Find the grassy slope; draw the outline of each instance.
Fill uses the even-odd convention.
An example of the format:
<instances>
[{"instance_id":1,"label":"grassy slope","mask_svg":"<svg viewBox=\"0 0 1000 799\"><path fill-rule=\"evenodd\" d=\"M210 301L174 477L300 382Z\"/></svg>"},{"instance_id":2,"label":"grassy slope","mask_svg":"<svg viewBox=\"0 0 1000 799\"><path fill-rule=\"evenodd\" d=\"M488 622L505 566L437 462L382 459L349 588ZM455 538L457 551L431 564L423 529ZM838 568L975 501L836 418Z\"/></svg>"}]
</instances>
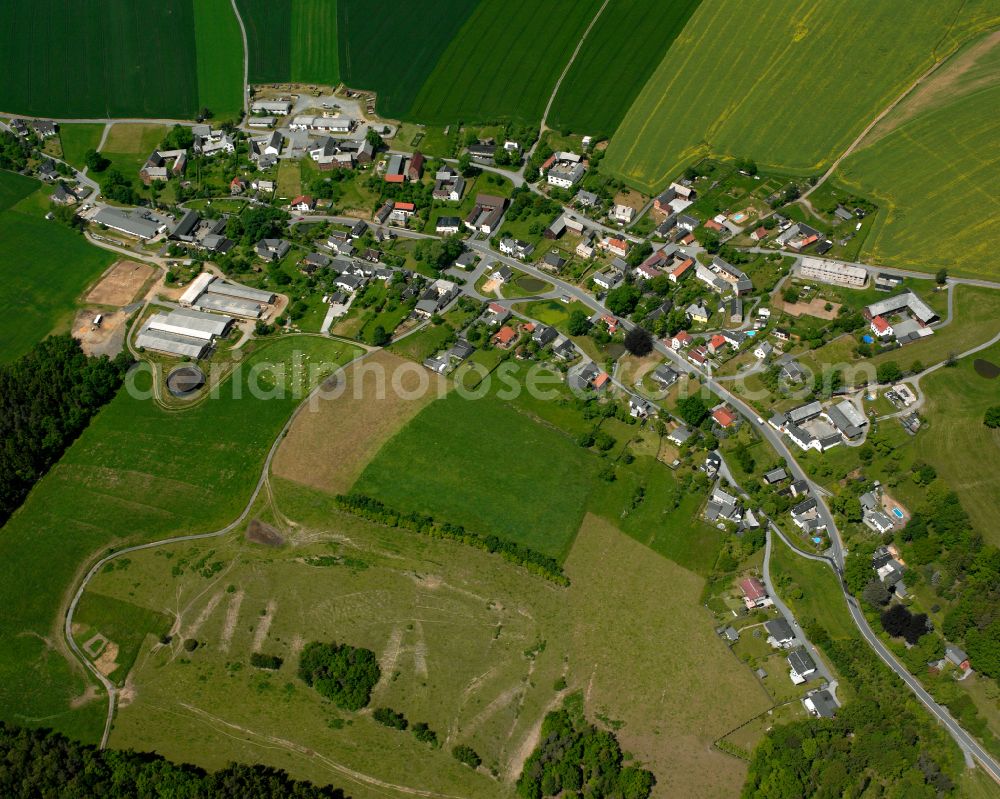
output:
<instances>
[{"instance_id":1,"label":"grassy slope","mask_svg":"<svg viewBox=\"0 0 1000 799\"><path fill-rule=\"evenodd\" d=\"M62 124L60 128L60 135L63 151L63 160L76 167L81 169L85 167L85 156L88 151L95 150L100 142L104 127L102 124Z\"/></svg>"},{"instance_id":2,"label":"grassy slope","mask_svg":"<svg viewBox=\"0 0 1000 799\"><path fill-rule=\"evenodd\" d=\"M291 10L291 77L292 81L313 82L335 85L340 81L339 58L338 13L337 3L333 0L293 0Z\"/></svg>"},{"instance_id":3,"label":"grassy slope","mask_svg":"<svg viewBox=\"0 0 1000 799\"><path fill-rule=\"evenodd\" d=\"M117 169L128 179L132 180L135 185L141 185L138 173L153 150L158 147L170 129L161 125L147 123L139 124L117 123L111 128L101 153L112 162L107 169ZM94 175L100 182L100 175Z\"/></svg>"},{"instance_id":4,"label":"grassy slope","mask_svg":"<svg viewBox=\"0 0 1000 799\"><path fill-rule=\"evenodd\" d=\"M556 81L564 68L583 32L599 6L597 0L551 0L541 3L524 0L482 0L472 16L444 52L407 114L409 118L426 123L485 122L508 118L529 124L538 123Z\"/></svg>"},{"instance_id":5,"label":"grassy slope","mask_svg":"<svg viewBox=\"0 0 1000 799\"><path fill-rule=\"evenodd\" d=\"M234 519L248 499L268 447L298 401L290 397L265 401L251 399L247 386L250 370L246 367L238 384L228 380L218 400L209 400L185 412L165 412L148 399L135 399L124 391L100 413L5 526L0 539L0 600L5 610L0 623L0 711L4 719L41 722L92 740L99 731L100 709L88 704L83 712L70 711L68 702L83 691L84 681L51 646L61 631L58 613L64 594L85 562L112 544L214 529ZM285 363L297 348L317 359L345 359L355 348L313 338L287 338L261 348L252 361ZM233 399L232 386L239 385L246 399Z\"/></svg>"},{"instance_id":6,"label":"grassy slope","mask_svg":"<svg viewBox=\"0 0 1000 799\"><path fill-rule=\"evenodd\" d=\"M266 83L288 81L291 77L291 15L289 4L272 2L265 0L236 0L246 31L249 53L249 83Z\"/></svg>"},{"instance_id":7,"label":"grassy slope","mask_svg":"<svg viewBox=\"0 0 1000 799\"><path fill-rule=\"evenodd\" d=\"M0 5L0 53L4 54L6 72L0 84L0 108L6 111L63 117L114 117L143 116L180 118L189 117L197 110L198 84L195 51L194 17L191 0L161 3L150 0L102 0L98 7L91 3L67 3L62 0L10 0Z\"/></svg>"},{"instance_id":8,"label":"grassy slope","mask_svg":"<svg viewBox=\"0 0 1000 799\"><path fill-rule=\"evenodd\" d=\"M615 131L629 107L659 63L674 39L682 30L701 0L671 0L664 10L661 0L617 0L606 8L588 37L562 84L551 109L547 124L557 130L570 130L602 137L609 136Z\"/></svg>"},{"instance_id":9,"label":"grassy slope","mask_svg":"<svg viewBox=\"0 0 1000 799\"><path fill-rule=\"evenodd\" d=\"M208 107L216 117L224 118L237 115L242 107L242 87L243 45L238 23L230 0L194 0L194 26L197 61L198 95L199 107Z\"/></svg>"},{"instance_id":10,"label":"grassy slope","mask_svg":"<svg viewBox=\"0 0 1000 799\"><path fill-rule=\"evenodd\" d=\"M396 0L338 0L338 29L340 40L339 66L342 79L350 87L374 90L378 93L378 112L386 117L399 118L406 116L415 98L441 56L478 5L479 0L426 0L420 3L407 3ZM453 124L459 120L449 120L447 124Z\"/></svg>"},{"instance_id":11,"label":"grassy slope","mask_svg":"<svg viewBox=\"0 0 1000 799\"><path fill-rule=\"evenodd\" d=\"M182 760L212 766L233 759L279 765L297 775L340 785L358 799L403 795L347 778L339 766L398 785L456 796L510 797L521 746L555 695L554 682L564 676L571 689L586 691L588 715L625 723L617 730L624 747L656 773L663 795L732 796L743 778L744 765L708 746L722 732L768 707L749 670L727 652L698 603L703 580L645 549L596 517L587 516L566 563L573 585L559 590L500 559L459 545L368 524L332 511L329 497L275 480L276 509L310 534L277 551L246 544L239 533L224 541L169 547L159 554L138 553L127 568L99 576L93 589L148 608L178 608L183 628L189 630L217 594L221 599L195 634L202 645L189 657L153 652L148 637L133 674L137 699L118 713L112 743L158 750ZM382 661L386 678L375 690L372 706L389 706L436 729L445 746L434 751L417 744L411 736L376 725L368 714L339 713L295 679L297 642L314 639L343 641L371 648ZM273 675L246 667L262 610L270 604L273 620L260 649L284 657L282 669ZM469 743L500 776L498 781L459 766L449 752L456 743ZM225 564L216 581L201 576L191 565L207 555ZM242 595L230 644L221 641L233 600ZM304 562L311 555L342 557L347 564L322 568ZM273 521L275 511L261 503L260 515Z\"/></svg>"},{"instance_id":12,"label":"grassy slope","mask_svg":"<svg viewBox=\"0 0 1000 799\"><path fill-rule=\"evenodd\" d=\"M986 408L1000 404L1000 380L983 378L974 370L974 359L982 358L1000 366L1000 345L993 346L962 361L954 368L940 369L920 382L927 401L922 413L931 421L926 431L921 433L920 457L935 466L941 478L958 493L977 530L994 545L1000 546L1000 534L996 522L1000 515L1000 430L991 430L982 424Z\"/></svg>"},{"instance_id":13,"label":"grassy slope","mask_svg":"<svg viewBox=\"0 0 1000 799\"><path fill-rule=\"evenodd\" d=\"M760 164L814 173L844 149L865 124L934 61L936 48L963 4L958 0L917 7L905 0L889 0L863 9L834 0L789 2L774 0L750 4L735 0L708 0L702 3L633 104L612 141L605 163L607 170L648 192L658 189L685 165L711 152L754 157Z\"/></svg>"},{"instance_id":14,"label":"grassy slope","mask_svg":"<svg viewBox=\"0 0 1000 799\"><path fill-rule=\"evenodd\" d=\"M47 192L36 180L0 171L0 210L0 241L4 242L0 255L0 276L9 297L16 298L16 307L0 317L0 363L12 360L29 350L31 346L51 332L68 329L77 298L116 258L111 254L87 244L81 235L58 222L44 220L44 214L48 211Z\"/></svg>"},{"instance_id":15,"label":"grassy slope","mask_svg":"<svg viewBox=\"0 0 1000 799\"><path fill-rule=\"evenodd\" d=\"M996 278L997 271L992 258L1000 243L994 220L1000 216L1000 197L991 189L1000 183L1000 118L994 110L1000 106L1000 43L983 49L970 65L959 53L954 70L945 65L935 77L940 88L898 108L873 133L872 141L846 160L835 178L857 192L876 197L882 207L877 224L863 246L865 259L931 272L945 266L954 274ZM929 220L948 219L948 224L935 226L934 235L928 235ZM997 42L995 33L988 40Z\"/></svg>"}]
</instances>

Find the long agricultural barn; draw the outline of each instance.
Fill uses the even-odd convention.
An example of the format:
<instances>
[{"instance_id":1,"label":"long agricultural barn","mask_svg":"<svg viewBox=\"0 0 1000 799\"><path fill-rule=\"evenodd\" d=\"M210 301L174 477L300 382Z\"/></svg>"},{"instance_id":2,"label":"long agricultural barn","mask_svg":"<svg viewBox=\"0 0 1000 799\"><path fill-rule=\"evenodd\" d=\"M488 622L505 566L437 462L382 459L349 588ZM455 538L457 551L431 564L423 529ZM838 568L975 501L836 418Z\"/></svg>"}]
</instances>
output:
<instances>
[{"instance_id":1,"label":"long agricultural barn","mask_svg":"<svg viewBox=\"0 0 1000 799\"><path fill-rule=\"evenodd\" d=\"M217 336L225 335L229 330L234 320L230 317L205 313L187 309L181 309L165 313L157 313L146 322L136 339L136 345L146 349L177 356L186 356L197 359L203 358Z\"/></svg>"},{"instance_id":2,"label":"long agricultural barn","mask_svg":"<svg viewBox=\"0 0 1000 799\"><path fill-rule=\"evenodd\" d=\"M250 319L259 319L265 314L266 306L275 301L275 295L270 292L247 287L228 282L209 273L201 273L192 283L181 297L179 301L182 306L220 312Z\"/></svg>"},{"instance_id":3,"label":"long agricultural barn","mask_svg":"<svg viewBox=\"0 0 1000 799\"><path fill-rule=\"evenodd\" d=\"M144 240L151 239L167 229L169 221L147 209L121 209L108 206L100 208L91 221L111 229L136 238Z\"/></svg>"}]
</instances>

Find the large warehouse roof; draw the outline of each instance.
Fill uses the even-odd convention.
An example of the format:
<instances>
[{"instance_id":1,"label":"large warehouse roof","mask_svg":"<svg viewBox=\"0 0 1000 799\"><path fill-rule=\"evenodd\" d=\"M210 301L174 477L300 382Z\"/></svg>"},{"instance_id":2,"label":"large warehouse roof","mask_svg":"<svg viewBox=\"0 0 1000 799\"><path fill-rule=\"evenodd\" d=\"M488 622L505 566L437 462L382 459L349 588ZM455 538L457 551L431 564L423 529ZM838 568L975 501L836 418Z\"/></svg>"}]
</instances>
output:
<instances>
[{"instance_id":1,"label":"large warehouse roof","mask_svg":"<svg viewBox=\"0 0 1000 799\"><path fill-rule=\"evenodd\" d=\"M152 330L172 333L209 342L215 336L224 334L233 320L228 317L195 312L173 311L168 314L159 313L150 318L146 328Z\"/></svg>"},{"instance_id":2,"label":"large warehouse roof","mask_svg":"<svg viewBox=\"0 0 1000 799\"><path fill-rule=\"evenodd\" d=\"M251 300L261 303L272 303L275 298L274 294L264 290L260 290L235 284L217 278L207 286L207 290L213 293L243 299Z\"/></svg>"},{"instance_id":3,"label":"large warehouse roof","mask_svg":"<svg viewBox=\"0 0 1000 799\"><path fill-rule=\"evenodd\" d=\"M243 299L221 295L213 292L205 292L194 303L197 307L257 320L262 314L262 309L258 303Z\"/></svg>"},{"instance_id":4,"label":"large warehouse roof","mask_svg":"<svg viewBox=\"0 0 1000 799\"><path fill-rule=\"evenodd\" d=\"M209 283L213 281L215 276L207 272L201 272L194 280L181 296L179 302L183 305L189 305L194 303L197 299L205 290Z\"/></svg>"},{"instance_id":5,"label":"large warehouse roof","mask_svg":"<svg viewBox=\"0 0 1000 799\"><path fill-rule=\"evenodd\" d=\"M109 228L143 239L150 239L156 236L166 225L166 221L149 210L143 209L121 209L107 206L101 208L93 218L94 222L105 225Z\"/></svg>"},{"instance_id":6,"label":"large warehouse roof","mask_svg":"<svg viewBox=\"0 0 1000 799\"><path fill-rule=\"evenodd\" d=\"M150 329L148 325L141 330L136 339L136 345L143 348L178 356L186 356L194 358L201 358L208 347L208 342L170 332Z\"/></svg>"}]
</instances>

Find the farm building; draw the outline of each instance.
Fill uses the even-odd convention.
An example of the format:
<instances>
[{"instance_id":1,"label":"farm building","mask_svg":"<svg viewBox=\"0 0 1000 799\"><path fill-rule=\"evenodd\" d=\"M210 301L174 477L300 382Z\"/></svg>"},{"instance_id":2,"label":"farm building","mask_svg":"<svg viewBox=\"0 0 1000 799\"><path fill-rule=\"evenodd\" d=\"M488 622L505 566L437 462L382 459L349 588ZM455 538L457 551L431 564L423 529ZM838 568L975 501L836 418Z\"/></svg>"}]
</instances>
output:
<instances>
[{"instance_id":1,"label":"farm building","mask_svg":"<svg viewBox=\"0 0 1000 799\"><path fill-rule=\"evenodd\" d=\"M801 262L799 273L801 277L841 286L863 289L867 281L867 271L862 267L836 261L831 261L809 257L804 257Z\"/></svg>"},{"instance_id":2,"label":"farm building","mask_svg":"<svg viewBox=\"0 0 1000 799\"><path fill-rule=\"evenodd\" d=\"M209 350L215 338L227 334L234 320L230 317L199 312L187 309L180 309L165 313L158 313L152 316L141 329L136 339L136 345L142 348L180 357L202 358Z\"/></svg>"},{"instance_id":3,"label":"farm building","mask_svg":"<svg viewBox=\"0 0 1000 799\"><path fill-rule=\"evenodd\" d=\"M269 292L242 286L229 282L208 273L202 273L192 283L178 301L183 306L224 313L244 318L259 319L265 315L266 306L274 302L275 295Z\"/></svg>"},{"instance_id":4,"label":"farm building","mask_svg":"<svg viewBox=\"0 0 1000 799\"><path fill-rule=\"evenodd\" d=\"M144 240L152 239L167 229L168 221L164 218L147 209L124 209L107 206L102 208L92 217L93 222L132 237Z\"/></svg>"}]
</instances>

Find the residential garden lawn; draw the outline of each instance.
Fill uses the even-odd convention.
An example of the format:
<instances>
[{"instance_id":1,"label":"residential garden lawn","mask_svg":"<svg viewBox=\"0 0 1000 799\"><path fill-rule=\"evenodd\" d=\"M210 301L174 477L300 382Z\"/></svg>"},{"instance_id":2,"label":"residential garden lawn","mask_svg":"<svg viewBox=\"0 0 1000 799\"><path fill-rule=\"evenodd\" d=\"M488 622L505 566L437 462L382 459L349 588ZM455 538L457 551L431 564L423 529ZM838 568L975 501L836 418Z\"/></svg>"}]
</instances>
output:
<instances>
[{"instance_id":1,"label":"residential garden lawn","mask_svg":"<svg viewBox=\"0 0 1000 799\"><path fill-rule=\"evenodd\" d=\"M431 324L397 341L392 343L389 348L393 352L415 362L420 363L440 350L449 339L453 336L455 331L451 326L446 324L436 325Z\"/></svg>"},{"instance_id":2,"label":"residential garden lawn","mask_svg":"<svg viewBox=\"0 0 1000 799\"><path fill-rule=\"evenodd\" d=\"M510 119L526 124L537 124L554 86L584 31L599 7L597 0L551 0L543 4L528 0L480 0L472 14L442 52L436 66L407 110L406 118L429 124L451 124L459 120L468 123L492 122L498 119ZM491 80L484 80L485 75L496 76Z\"/></svg>"},{"instance_id":3,"label":"residential garden lawn","mask_svg":"<svg viewBox=\"0 0 1000 799\"><path fill-rule=\"evenodd\" d=\"M458 126L454 124L450 125L425 126L412 123L404 123L400 126L392 145L397 149L409 151L418 149L426 155L444 158L455 156L459 147Z\"/></svg>"},{"instance_id":4,"label":"residential garden lawn","mask_svg":"<svg viewBox=\"0 0 1000 799\"><path fill-rule=\"evenodd\" d=\"M353 490L379 498L392 508L427 513L440 520L460 524L477 533L497 535L561 560L566 557L582 518L589 485L596 477L600 459L580 449L569 436L535 423L492 394L480 399L468 399L452 394L432 403L386 444L361 475ZM506 457L497 457L500 441Z\"/></svg>"},{"instance_id":5,"label":"residential garden lawn","mask_svg":"<svg viewBox=\"0 0 1000 799\"><path fill-rule=\"evenodd\" d=\"M358 354L354 346L315 337L286 337L258 345L251 343L239 377L225 380L216 399L208 399L184 411L165 411L149 398L133 398L125 389L101 411L50 472L35 487L24 504L8 521L0 538L0 598L6 611L0 621L0 711L5 720L36 721L93 742L99 738L105 710L99 698L72 710L70 701L84 693L85 679L50 642L61 640L63 595L80 575L83 565L110 547L179 534L209 531L229 523L243 509L258 478L262 462L280 428L305 395L308 383L328 375L332 365L310 376L309 366L344 362ZM256 400L249 389L254 364L270 364L284 369L291 379L284 397ZM275 385L274 372L264 371L255 380L264 391ZM139 391L149 390L150 376L145 370L135 378ZM293 371L296 353L301 353L302 374Z\"/></svg>"},{"instance_id":6,"label":"residential garden lawn","mask_svg":"<svg viewBox=\"0 0 1000 799\"><path fill-rule=\"evenodd\" d=\"M272 502L261 501L254 514L282 528L278 513L311 532L308 538L274 550L246 542L242 529L222 539L134 554L127 567L97 576L91 590L146 608L178 607L180 633L168 647L156 647L148 637L132 672L136 698L118 710L111 745L151 750L208 768L235 760L277 766L322 784L332 781L360 799L404 794L385 785L455 796L509 798L539 721L562 699L554 684L561 678L591 719L614 727L624 749L656 774L658 786L670 795L729 796L740 789L746 765L711 748L711 742L741 722L765 711L770 703L747 668L734 659L714 633L698 602L704 580L650 552L599 518L586 516L565 565L571 586L561 589L495 556L459 544L377 526L337 512L328 496L274 477ZM338 711L295 677L298 650L308 640L336 640L372 649L381 662L383 678L373 691L371 707L392 707L413 723L424 720L446 745L432 749L404 733L375 724L369 713ZM455 742L471 745L498 776L463 767L450 754ZM284 658L274 673L247 666L254 649ZM196 564L204 560L224 564L215 577L204 577ZM201 643L193 653L183 652L180 639L189 634ZM669 585L671 612L663 612L662 587ZM257 644L262 612L271 623ZM703 669L688 668L693 657Z\"/></svg>"},{"instance_id":7,"label":"residential garden lawn","mask_svg":"<svg viewBox=\"0 0 1000 799\"><path fill-rule=\"evenodd\" d=\"M292 19L294 14L291 3L270 3L265 0L236 0L246 32L249 60L249 83L271 83L291 80L292 62Z\"/></svg>"},{"instance_id":8,"label":"residential garden lawn","mask_svg":"<svg viewBox=\"0 0 1000 799\"><path fill-rule=\"evenodd\" d=\"M0 5L0 52L4 53L6 72L0 86L0 107L8 112L64 118L131 117L190 118L197 111L199 97L193 0L164 3L137 3L132 0L104 0L97 10L91 3L67 3L62 0L10 0Z\"/></svg>"},{"instance_id":9,"label":"residential garden lawn","mask_svg":"<svg viewBox=\"0 0 1000 799\"><path fill-rule=\"evenodd\" d=\"M243 42L237 18L230 0L192 0L193 8L199 108L208 107L217 118L224 119L237 116L243 108L242 90L243 80Z\"/></svg>"},{"instance_id":10,"label":"residential garden lawn","mask_svg":"<svg viewBox=\"0 0 1000 799\"><path fill-rule=\"evenodd\" d=\"M131 180L135 186L142 186L138 173L154 149L158 148L169 131L168 127L159 124L145 123L115 123L109 132L101 152L103 156L111 161L108 170L117 169L127 179ZM100 182L101 175L96 174L92 176Z\"/></svg>"},{"instance_id":11,"label":"residential garden lawn","mask_svg":"<svg viewBox=\"0 0 1000 799\"><path fill-rule=\"evenodd\" d=\"M433 0L429 2L402 4L380 0L337 0L338 30L340 41L339 67L342 80L352 88L374 90L377 94L377 110L383 117L394 119L411 118L408 112L421 87L477 5L467 0ZM445 120L444 125L458 124L460 118Z\"/></svg>"},{"instance_id":12,"label":"residential garden lawn","mask_svg":"<svg viewBox=\"0 0 1000 799\"><path fill-rule=\"evenodd\" d=\"M506 298L518 298L529 297L547 293L554 290L554 286L550 283L528 274L517 271L515 278L504 283L501 287L501 294Z\"/></svg>"},{"instance_id":13,"label":"residential garden lawn","mask_svg":"<svg viewBox=\"0 0 1000 799\"><path fill-rule=\"evenodd\" d=\"M928 427L918 433L920 457L935 467L945 483L959 494L963 507L969 515L975 529L996 546L1000 546L1000 533L996 521L1000 516L1000 430L987 428L982 421L987 408L1000 404L1000 379L983 377L975 370L974 361L980 359L1000 365L1000 343L962 360L953 368L942 368L921 380L920 386L926 398L921 414L929 420Z\"/></svg>"},{"instance_id":14,"label":"residential garden lawn","mask_svg":"<svg viewBox=\"0 0 1000 799\"><path fill-rule=\"evenodd\" d=\"M974 33L996 23L996 10L966 9L960 0L949 0L917 9L905 0L888 0L861 13L853 6L833 0L823 0L793 9L781 0L750 4L734 0L703 0L634 101L612 139L602 169L651 194L676 177L685 166L711 153L755 158L759 165L816 174L847 146L868 123L936 60ZM810 103L787 103L787 97L808 92Z\"/></svg>"},{"instance_id":15,"label":"residential garden lawn","mask_svg":"<svg viewBox=\"0 0 1000 799\"><path fill-rule=\"evenodd\" d=\"M276 197L290 200L301 194L301 170L299 164L294 161L288 160L283 160L278 163L276 178Z\"/></svg>"},{"instance_id":16,"label":"residential garden lawn","mask_svg":"<svg viewBox=\"0 0 1000 799\"><path fill-rule=\"evenodd\" d=\"M556 128L592 135L597 139L609 137L617 128L630 105L697 7L701 0L680 0L665 5L654 0L626 0L608 4L588 36L559 89L549 115L548 124Z\"/></svg>"},{"instance_id":17,"label":"residential garden lawn","mask_svg":"<svg viewBox=\"0 0 1000 799\"><path fill-rule=\"evenodd\" d=\"M105 126L101 124L83 124L60 124L59 131L63 154L63 160L79 169L85 168L85 157L87 152L97 149Z\"/></svg>"},{"instance_id":18,"label":"residential garden lawn","mask_svg":"<svg viewBox=\"0 0 1000 799\"><path fill-rule=\"evenodd\" d=\"M801 627L807 628L813 620L826 629L831 638L835 640L858 637L858 632L851 618L837 578L829 566L824 563L807 559L796 554L778 537L774 535L770 566L772 579L781 598L789 606Z\"/></svg>"},{"instance_id":19,"label":"residential garden lawn","mask_svg":"<svg viewBox=\"0 0 1000 799\"><path fill-rule=\"evenodd\" d=\"M339 64L338 11L336 2L328 0L291 0L291 80L298 82L313 82L336 86L340 81Z\"/></svg>"},{"instance_id":20,"label":"residential garden lawn","mask_svg":"<svg viewBox=\"0 0 1000 799\"><path fill-rule=\"evenodd\" d=\"M581 302L575 300L569 303L564 303L560 300L539 300L533 302L517 304L514 310L548 325L556 327L565 333L565 326L574 311L579 310L590 316L591 312L589 308Z\"/></svg>"},{"instance_id":21,"label":"residential garden lawn","mask_svg":"<svg viewBox=\"0 0 1000 799\"><path fill-rule=\"evenodd\" d=\"M989 222L1000 214L1000 198L988 188L1000 182L1000 159L990 156L1000 133L1000 121L992 111L1000 102L1000 38L993 32L963 48L877 126L859 148L841 166L835 176L836 182L875 199L881 205L875 225L863 248L863 260L932 272L945 267L953 274L996 279L997 273L992 257L998 243L995 228ZM927 237L924 222L928 214L944 214L953 222Z\"/></svg>"},{"instance_id":22,"label":"residential garden lawn","mask_svg":"<svg viewBox=\"0 0 1000 799\"><path fill-rule=\"evenodd\" d=\"M49 192L36 180L7 172L0 172L0 239L5 243L0 256L0 275L11 296L17 298L16 309L0 317L0 362L8 362L27 352L33 345L50 333L69 331L78 296L117 258L113 254L88 244L81 235L58 221L44 219L48 204L45 200Z\"/></svg>"}]
</instances>

